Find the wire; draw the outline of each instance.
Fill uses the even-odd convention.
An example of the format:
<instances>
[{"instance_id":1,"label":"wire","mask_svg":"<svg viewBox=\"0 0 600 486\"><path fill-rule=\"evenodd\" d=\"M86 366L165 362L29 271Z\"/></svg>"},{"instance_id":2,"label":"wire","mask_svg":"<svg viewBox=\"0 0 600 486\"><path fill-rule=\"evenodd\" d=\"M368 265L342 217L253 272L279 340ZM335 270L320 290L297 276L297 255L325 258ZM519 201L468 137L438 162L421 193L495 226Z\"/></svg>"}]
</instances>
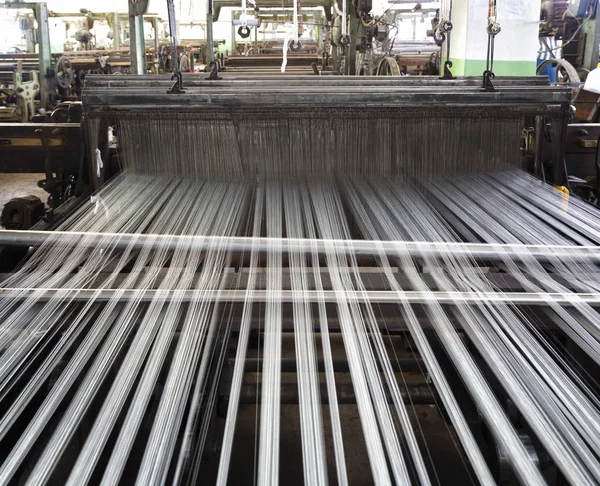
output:
<instances>
[{"instance_id":1,"label":"wire","mask_svg":"<svg viewBox=\"0 0 600 486\"><path fill-rule=\"evenodd\" d=\"M582 28L583 24L580 20L567 9L563 15L563 20L567 13L571 16L576 20L578 24L577 28L570 38L559 46L552 48L546 49L548 50L544 52L553 52L564 47L572 42L578 34ZM584 22L588 21L591 18L592 14L596 11L597 3L594 3L590 9L588 14L583 21Z\"/></svg>"}]
</instances>

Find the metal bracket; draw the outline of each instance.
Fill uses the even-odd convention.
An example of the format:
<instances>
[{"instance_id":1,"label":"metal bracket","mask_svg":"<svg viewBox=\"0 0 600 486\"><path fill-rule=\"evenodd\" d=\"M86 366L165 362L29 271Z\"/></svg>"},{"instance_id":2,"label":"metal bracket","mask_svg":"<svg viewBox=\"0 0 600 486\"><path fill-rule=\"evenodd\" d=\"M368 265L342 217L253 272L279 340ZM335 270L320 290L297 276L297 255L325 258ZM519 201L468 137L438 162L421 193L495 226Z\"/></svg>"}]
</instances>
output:
<instances>
[{"instance_id":1,"label":"metal bracket","mask_svg":"<svg viewBox=\"0 0 600 486\"><path fill-rule=\"evenodd\" d=\"M289 48L291 52L296 52L300 51L301 47L302 47L300 41L294 42L296 41L291 41L289 45Z\"/></svg>"},{"instance_id":2,"label":"metal bracket","mask_svg":"<svg viewBox=\"0 0 600 486\"><path fill-rule=\"evenodd\" d=\"M144 15L146 14L148 10L149 0L129 0L129 10L130 14L137 16Z\"/></svg>"},{"instance_id":3,"label":"metal bracket","mask_svg":"<svg viewBox=\"0 0 600 486\"><path fill-rule=\"evenodd\" d=\"M451 68L453 65L452 61L448 60L447 59L444 63L444 72L443 79L455 79L449 68Z\"/></svg>"},{"instance_id":4,"label":"metal bracket","mask_svg":"<svg viewBox=\"0 0 600 486\"><path fill-rule=\"evenodd\" d=\"M491 80L495 78L495 74L493 72L489 70L485 70L483 73L483 78L482 87L483 91L489 92L493 92L498 91L494 86Z\"/></svg>"},{"instance_id":5,"label":"metal bracket","mask_svg":"<svg viewBox=\"0 0 600 486\"><path fill-rule=\"evenodd\" d=\"M438 40L436 40L436 36L434 33L434 39L436 43L441 39L440 47L447 38L446 53L446 60L444 63L444 72L442 79L456 79L451 72L450 69L453 65L450 59L450 37L453 26L452 22L448 20L441 23L439 30L440 30Z\"/></svg>"},{"instance_id":6,"label":"metal bracket","mask_svg":"<svg viewBox=\"0 0 600 486\"><path fill-rule=\"evenodd\" d=\"M499 23L494 21L490 22L489 22L487 27L486 28L487 34L493 37L494 37L501 32L501 27Z\"/></svg>"},{"instance_id":7,"label":"metal bracket","mask_svg":"<svg viewBox=\"0 0 600 486\"><path fill-rule=\"evenodd\" d=\"M342 34L337 39L340 46L345 47L349 46L351 41L351 36L347 34Z\"/></svg>"},{"instance_id":8,"label":"metal bracket","mask_svg":"<svg viewBox=\"0 0 600 486\"><path fill-rule=\"evenodd\" d=\"M184 91L183 86L182 73L178 71L174 72L171 76L171 80L175 80L175 82L171 88L166 92L169 94L178 94L185 93L185 89Z\"/></svg>"},{"instance_id":9,"label":"metal bracket","mask_svg":"<svg viewBox=\"0 0 600 486\"><path fill-rule=\"evenodd\" d=\"M218 62L216 61L211 61L209 65L210 69L211 69L210 74L206 79L209 80L220 80L223 78L219 76L218 75Z\"/></svg>"},{"instance_id":10,"label":"metal bracket","mask_svg":"<svg viewBox=\"0 0 600 486\"><path fill-rule=\"evenodd\" d=\"M26 122L35 115L35 97L40 90L40 85L37 71L30 71L30 75L31 79L28 81L22 81L23 73L18 70L14 72L13 81L15 88L15 92L17 96L21 101L20 109L21 108L20 114L22 122Z\"/></svg>"},{"instance_id":11,"label":"metal bracket","mask_svg":"<svg viewBox=\"0 0 600 486\"><path fill-rule=\"evenodd\" d=\"M243 38L247 38L250 37L251 31L249 27L247 26L248 25L244 26L243 25L238 28L238 35Z\"/></svg>"}]
</instances>

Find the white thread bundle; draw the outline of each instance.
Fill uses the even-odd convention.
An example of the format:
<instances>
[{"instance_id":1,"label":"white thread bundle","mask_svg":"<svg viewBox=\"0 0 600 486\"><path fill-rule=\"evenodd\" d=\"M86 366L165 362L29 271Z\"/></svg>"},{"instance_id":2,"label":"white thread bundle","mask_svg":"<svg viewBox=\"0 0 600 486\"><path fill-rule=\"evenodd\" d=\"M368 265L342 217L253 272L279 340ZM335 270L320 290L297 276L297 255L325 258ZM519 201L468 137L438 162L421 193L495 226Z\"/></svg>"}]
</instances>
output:
<instances>
[{"instance_id":1,"label":"white thread bundle","mask_svg":"<svg viewBox=\"0 0 600 486\"><path fill-rule=\"evenodd\" d=\"M134 482L138 484L196 483L206 470L202 458L225 383L224 430L211 433L223 442L214 464L214 478L220 486L236 479L236 431L242 430L243 400L252 329L260 323L262 364L256 379L260 410L255 432L258 452L254 472L258 484L274 484L286 479L281 466L291 445L281 440L289 426L284 419L284 328L292 330L298 403L299 453L304 484L350 484L353 472L348 466L349 443L337 390L341 383L334 356L341 351L347 363L372 480L376 484L443 483L410 393L411 381L388 342L385 314L390 309L403 319L435 392L434 401L446 413L456 435L457 456L465 458L464 474L485 485L494 481L450 378L455 371L441 365L446 354L521 483L544 484L487 373L494 377L564 476L575 485L600 482L600 403L593 380L581 370L567 349L552 337L553 325L594 361L600 364L600 319L596 308L581 296L599 294L597 261L567 250L547 255L544 261L521 245L596 246L600 241L600 222L597 211L572 198L568 201L523 173L513 172L407 182L388 177L243 182L212 179L207 181L125 173L102 189L94 201L101 201L106 211L95 212L95 202L77 211L60 229L73 234L51 236L0 288L0 443L8 452L0 468L0 481L39 484L59 479L69 484ZM456 242L485 243L496 253L496 275L467 251L456 251ZM546 305L534 309L491 297L516 293L536 295ZM362 253L349 251L353 240L374 240L373 260L365 266ZM409 241L430 241L439 251L415 256L405 249ZM252 237L250 255L230 252L229 243L236 236ZM426 331L411 296L419 295L432 333ZM312 242L281 252L282 237ZM227 292L241 289L244 296L241 306L226 299ZM73 457L66 452L80 433L83 441ZM504 294L501 278L506 277L517 290ZM343 349L333 349L332 342L339 326ZM393 297L376 304L378 291ZM226 367L231 366L231 380L223 383ZM138 246L142 234L154 235ZM122 245L123 234L136 235ZM440 292L447 292L443 305L438 299ZM204 250L202 242L214 238Z\"/></svg>"}]
</instances>

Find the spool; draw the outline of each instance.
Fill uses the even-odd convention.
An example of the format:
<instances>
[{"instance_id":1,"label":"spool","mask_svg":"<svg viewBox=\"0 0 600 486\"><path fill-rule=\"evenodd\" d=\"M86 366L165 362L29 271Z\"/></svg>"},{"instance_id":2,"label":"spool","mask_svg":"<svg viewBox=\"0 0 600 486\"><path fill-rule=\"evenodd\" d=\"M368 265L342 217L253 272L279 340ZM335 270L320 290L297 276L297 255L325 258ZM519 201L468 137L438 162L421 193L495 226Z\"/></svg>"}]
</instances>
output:
<instances>
[{"instance_id":1,"label":"spool","mask_svg":"<svg viewBox=\"0 0 600 486\"><path fill-rule=\"evenodd\" d=\"M38 197L30 195L11 199L2 209L1 219L3 227L8 230L29 230L41 217L44 210L44 204Z\"/></svg>"}]
</instances>

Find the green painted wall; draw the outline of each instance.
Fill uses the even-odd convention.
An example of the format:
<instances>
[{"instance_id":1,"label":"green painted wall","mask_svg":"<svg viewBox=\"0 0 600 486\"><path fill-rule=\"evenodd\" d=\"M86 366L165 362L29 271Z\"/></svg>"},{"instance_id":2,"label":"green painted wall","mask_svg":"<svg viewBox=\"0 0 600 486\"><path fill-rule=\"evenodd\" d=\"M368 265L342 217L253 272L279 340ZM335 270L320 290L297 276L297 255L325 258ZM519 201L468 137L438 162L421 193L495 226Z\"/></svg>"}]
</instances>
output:
<instances>
[{"instance_id":1,"label":"green painted wall","mask_svg":"<svg viewBox=\"0 0 600 486\"><path fill-rule=\"evenodd\" d=\"M534 76L536 73L536 61L511 61L495 60L493 66L493 71L496 76ZM453 65L451 70L454 76L476 76L482 74L486 67L486 60L474 60L452 59Z\"/></svg>"}]
</instances>

